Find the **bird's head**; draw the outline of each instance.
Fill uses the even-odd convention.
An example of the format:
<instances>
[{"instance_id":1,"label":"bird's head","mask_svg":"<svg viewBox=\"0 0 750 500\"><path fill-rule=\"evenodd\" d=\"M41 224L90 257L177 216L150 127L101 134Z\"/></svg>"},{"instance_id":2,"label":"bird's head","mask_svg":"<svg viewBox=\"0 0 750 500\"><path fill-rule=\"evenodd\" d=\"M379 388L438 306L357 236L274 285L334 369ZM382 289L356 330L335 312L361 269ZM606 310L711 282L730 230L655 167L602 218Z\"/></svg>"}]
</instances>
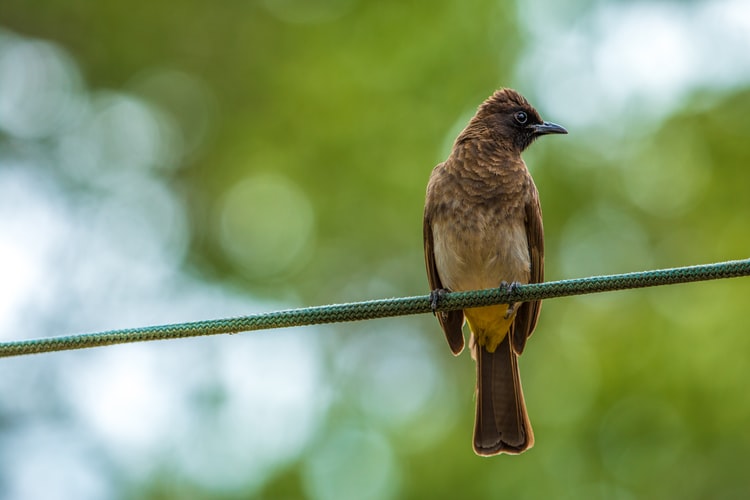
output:
<instances>
[{"instance_id":1,"label":"bird's head","mask_svg":"<svg viewBox=\"0 0 750 500\"><path fill-rule=\"evenodd\" d=\"M520 153L524 150L539 136L550 134L567 134L567 130L561 126L553 123L544 121L539 114L522 95L512 89L504 88L497 91L479 106L478 110L472 121L481 124L483 129L490 133L493 137Z\"/></svg>"}]
</instances>

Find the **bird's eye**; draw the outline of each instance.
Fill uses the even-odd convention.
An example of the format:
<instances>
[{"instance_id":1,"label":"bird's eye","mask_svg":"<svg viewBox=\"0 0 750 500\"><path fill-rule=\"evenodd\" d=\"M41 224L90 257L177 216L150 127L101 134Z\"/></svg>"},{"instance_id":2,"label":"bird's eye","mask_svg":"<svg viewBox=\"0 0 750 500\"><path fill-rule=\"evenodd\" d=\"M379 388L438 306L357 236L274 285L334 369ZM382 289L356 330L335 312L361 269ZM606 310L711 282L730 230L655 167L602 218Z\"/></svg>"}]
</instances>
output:
<instances>
[{"instance_id":1,"label":"bird's eye","mask_svg":"<svg viewBox=\"0 0 750 500\"><path fill-rule=\"evenodd\" d=\"M519 111L514 114L514 119L515 119L517 123L522 124L522 125L526 123L528 119L528 117L526 113L522 111Z\"/></svg>"}]
</instances>

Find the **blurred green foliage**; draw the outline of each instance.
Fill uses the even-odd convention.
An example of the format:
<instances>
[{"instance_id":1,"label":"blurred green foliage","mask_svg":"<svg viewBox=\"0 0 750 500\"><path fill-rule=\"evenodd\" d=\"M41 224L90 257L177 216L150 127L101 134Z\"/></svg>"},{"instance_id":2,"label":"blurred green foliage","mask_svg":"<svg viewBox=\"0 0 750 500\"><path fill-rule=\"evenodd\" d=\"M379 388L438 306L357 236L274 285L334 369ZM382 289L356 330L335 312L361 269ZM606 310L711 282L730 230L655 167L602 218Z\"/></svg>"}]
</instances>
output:
<instances>
[{"instance_id":1,"label":"blurred green foliage","mask_svg":"<svg viewBox=\"0 0 750 500\"><path fill-rule=\"evenodd\" d=\"M432 166L445 157L452 140L478 104L497 87L518 84L513 75L526 39L513 2L463 2L265 1L241 2L69 2L4 0L2 26L21 34L54 41L74 55L90 87L127 89L178 115L191 110L170 103L170 92L150 94L138 77L157 67L193 74L210 91L208 132L170 181L188 200L192 240L185 270L266 297L303 305L425 293L421 225L425 185ZM433 317L411 318L329 328L324 341L335 397L320 433L296 463L277 473L258 491L216 491L171 477L168 462L139 483L125 485L123 496L137 498L292 498L310 496L337 498L358 492L356 480L345 493L329 494L310 479L338 451L370 468L384 467L392 485L360 492L362 498L741 498L750 488L744 464L750 456L747 311L749 280L733 280L547 301L535 336L521 361L527 404L536 435L536 447L522 456L481 459L471 453L473 363L466 354L453 360ZM547 242L547 279L554 279L746 258L750 247L750 143L750 85L691 93L663 122L618 122L619 135L605 133L617 116L603 116L594 128L570 129L570 136L542 140L526 154L542 198ZM241 180L269 174L280 176L308 201L314 217L313 235L294 256L302 261L264 275L241 267L221 248L221 203ZM400 332L421 336L440 375L437 387L417 418L390 428L359 408L361 396L358 384L337 378L337 366L353 336ZM432 442L416 444L408 438L414 428L429 426L433 408L443 405L454 410ZM383 430L394 462L377 459L384 444L339 431L354 423L358 428ZM372 358L389 359L400 346L397 340L367 347ZM253 213L268 220L267 232L296 219L297 214ZM379 376L376 364L363 363L353 381ZM565 118L540 111L545 118L565 125Z\"/></svg>"}]
</instances>

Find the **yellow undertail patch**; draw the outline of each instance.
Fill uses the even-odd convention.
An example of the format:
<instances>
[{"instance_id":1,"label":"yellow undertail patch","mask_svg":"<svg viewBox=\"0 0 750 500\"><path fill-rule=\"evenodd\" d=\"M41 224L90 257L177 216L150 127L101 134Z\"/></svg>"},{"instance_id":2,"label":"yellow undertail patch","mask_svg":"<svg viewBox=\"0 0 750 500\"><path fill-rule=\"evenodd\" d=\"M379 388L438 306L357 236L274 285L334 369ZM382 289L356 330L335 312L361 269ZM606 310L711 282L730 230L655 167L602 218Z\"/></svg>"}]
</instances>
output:
<instances>
[{"instance_id":1,"label":"yellow undertail patch","mask_svg":"<svg viewBox=\"0 0 750 500\"><path fill-rule=\"evenodd\" d=\"M485 347L488 352L493 353L506 336L515 317L515 313L505 320L505 315L508 309L508 305L504 304L500 305L465 309L464 314L466 319L478 345Z\"/></svg>"}]
</instances>

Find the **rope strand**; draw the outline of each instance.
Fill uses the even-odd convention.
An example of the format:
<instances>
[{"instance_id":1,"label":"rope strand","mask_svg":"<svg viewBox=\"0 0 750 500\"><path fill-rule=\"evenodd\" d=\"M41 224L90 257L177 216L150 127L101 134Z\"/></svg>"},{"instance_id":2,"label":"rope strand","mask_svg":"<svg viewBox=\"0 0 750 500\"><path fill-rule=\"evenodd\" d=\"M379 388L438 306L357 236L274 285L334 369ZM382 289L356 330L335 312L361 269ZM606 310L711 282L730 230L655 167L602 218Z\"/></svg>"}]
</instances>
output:
<instances>
[{"instance_id":1,"label":"rope strand","mask_svg":"<svg viewBox=\"0 0 750 500\"><path fill-rule=\"evenodd\" d=\"M318 324L354 321L432 312L429 295L386 299L285 310L232 318L163 325L35 339L0 342L0 357L7 357L126 343L221 334L230 334L248 331ZM536 284L520 285L511 290L506 287L474 291L447 293L440 298L437 311L446 311L499 304L520 302L611 291L746 276L750 275L750 259L712 264L556 281Z\"/></svg>"}]
</instances>

